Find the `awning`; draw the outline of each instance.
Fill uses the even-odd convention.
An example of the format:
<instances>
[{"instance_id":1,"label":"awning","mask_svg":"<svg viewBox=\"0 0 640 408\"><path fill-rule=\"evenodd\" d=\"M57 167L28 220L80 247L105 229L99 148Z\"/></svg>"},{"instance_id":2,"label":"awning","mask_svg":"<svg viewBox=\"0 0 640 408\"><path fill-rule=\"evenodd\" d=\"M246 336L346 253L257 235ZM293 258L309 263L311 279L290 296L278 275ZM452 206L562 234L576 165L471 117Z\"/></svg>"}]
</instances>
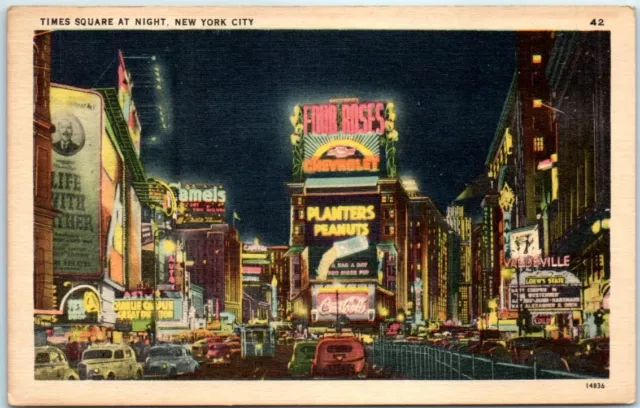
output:
<instances>
[{"instance_id":1,"label":"awning","mask_svg":"<svg viewBox=\"0 0 640 408\"><path fill-rule=\"evenodd\" d=\"M284 255L285 257L289 257L295 255L297 255L303 252L305 248L305 246L299 245L294 245L288 249Z\"/></svg>"},{"instance_id":2,"label":"awning","mask_svg":"<svg viewBox=\"0 0 640 408\"><path fill-rule=\"evenodd\" d=\"M308 178L305 183L305 188L334 188L338 187L342 188L357 187L373 187L377 186L378 176L367 176L365 177L347 177L325 178Z\"/></svg>"}]
</instances>

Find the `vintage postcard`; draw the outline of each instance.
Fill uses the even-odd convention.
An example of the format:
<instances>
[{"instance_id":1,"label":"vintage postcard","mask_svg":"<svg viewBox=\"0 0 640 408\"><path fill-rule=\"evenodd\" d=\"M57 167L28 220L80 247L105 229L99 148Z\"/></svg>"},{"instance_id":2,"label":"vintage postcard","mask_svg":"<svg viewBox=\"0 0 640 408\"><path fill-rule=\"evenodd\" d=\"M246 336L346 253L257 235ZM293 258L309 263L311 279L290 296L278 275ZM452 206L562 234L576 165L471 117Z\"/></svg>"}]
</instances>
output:
<instances>
[{"instance_id":1,"label":"vintage postcard","mask_svg":"<svg viewBox=\"0 0 640 408\"><path fill-rule=\"evenodd\" d=\"M9 10L8 132L9 403L19 405L278 405L630 403L635 399L635 11L628 7L146 7L128 8L16 7Z\"/></svg>"}]
</instances>

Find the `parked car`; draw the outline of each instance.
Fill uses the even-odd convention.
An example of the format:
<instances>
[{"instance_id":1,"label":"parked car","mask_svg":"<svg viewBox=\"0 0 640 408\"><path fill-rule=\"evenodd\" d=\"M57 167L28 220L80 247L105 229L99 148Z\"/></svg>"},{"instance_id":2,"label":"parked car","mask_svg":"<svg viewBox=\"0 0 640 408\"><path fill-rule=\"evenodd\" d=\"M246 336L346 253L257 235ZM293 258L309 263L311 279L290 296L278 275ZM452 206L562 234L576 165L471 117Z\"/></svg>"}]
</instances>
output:
<instances>
[{"instance_id":1,"label":"parked car","mask_svg":"<svg viewBox=\"0 0 640 408\"><path fill-rule=\"evenodd\" d=\"M610 354L609 345L609 339L605 338L596 338L580 341L578 348L573 357L567 359L571 371L599 375L607 375L609 370Z\"/></svg>"},{"instance_id":2,"label":"parked car","mask_svg":"<svg viewBox=\"0 0 640 408\"><path fill-rule=\"evenodd\" d=\"M350 336L336 336L334 337L326 337L320 340L317 345L311 371L313 376L359 376L364 375L365 367L365 350L362 344L356 337Z\"/></svg>"},{"instance_id":3,"label":"parked car","mask_svg":"<svg viewBox=\"0 0 640 408\"><path fill-rule=\"evenodd\" d=\"M207 339L203 339L197 341L192 344L191 348L191 352L194 359L200 363L205 361L209 348L209 342Z\"/></svg>"},{"instance_id":4,"label":"parked car","mask_svg":"<svg viewBox=\"0 0 640 408\"><path fill-rule=\"evenodd\" d=\"M288 370L292 377L300 377L309 376L311 373L311 368L315 353L316 347L318 343L317 341L301 341L296 343L295 343L292 356L290 361L288 364Z\"/></svg>"},{"instance_id":5,"label":"parked car","mask_svg":"<svg viewBox=\"0 0 640 408\"><path fill-rule=\"evenodd\" d=\"M210 342L208 346L208 350L206 358L206 364L211 365L227 365L232 363L231 357L231 351L230 347L227 343L221 342Z\"/></svg>"},{"instance_id":6,"label":"parked car","mask_svg":"<svg viewBox=\"0 0 640 408\"><path fill-rule=\"evenodd\" d=\"M516 337L507 341L507 350L511 353L512 361L516 363L526 363L530 360L533 351L540 342L542 338L532 337Z\"/></svg>"},{"instance_id":7,"label":"parked car","mask_svg":"<svg viewBox=\"0 0 640 408\"><path fill-rule=\"evenodd\" d=\"M149 350L149 356L144 366L144 373L145 377L169 377L173 378L183 374L191 375L199 373L199 363L193 357L189 349L179 345L162 345L153 347Z\"/></svg>"},{"instance_id":8,"label":"parked car","mask_svg":"<svg viewBox=\"0 0 640 408\"><path fill-rule=\"evenodd\" d=\"M117 344L98 344L90 347L83 352L82 359L78 366L78 370L79 378L83 380L88 379L104 379L108 380L135 379L142 379L143 375L143 366L136 361L136 357L132 348L127 345Z\"/></svg>"},{"instance_id":9,"label":"parked car","mask_svg":"<svg viewBox=\"0 0 640 408\"><path fill-rule=\"evenodd\" d=\"M78 380L79 378L78 374L69 365L69 363L64 353L59 348L50 346L35 347L35 380Z\"/></svg>"}]
</instances>

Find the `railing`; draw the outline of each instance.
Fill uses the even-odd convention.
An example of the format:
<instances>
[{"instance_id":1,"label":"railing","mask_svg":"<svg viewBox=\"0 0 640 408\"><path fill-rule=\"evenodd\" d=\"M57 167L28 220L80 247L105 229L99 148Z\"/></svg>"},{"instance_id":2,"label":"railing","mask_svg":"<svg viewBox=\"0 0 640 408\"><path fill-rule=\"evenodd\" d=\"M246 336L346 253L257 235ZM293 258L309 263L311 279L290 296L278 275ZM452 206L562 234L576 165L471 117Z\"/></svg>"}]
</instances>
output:
<instances>
[{"instance_id":1,"label":"railing","mask_svg":"<svg viewBox=\"0 0 640 408\"><path fill-rule=\"evenodd\" d=\"M529 379L580 379L595 378L592 376L550 369L542 367L534 360L533 365L519 364L445 349L422 343L401 343L382 341L377 341L367 347L367 360L369 367L380 369L393 378L432 380L505 380L512 379L516 380Z\"/></svg>"}]
</instances>

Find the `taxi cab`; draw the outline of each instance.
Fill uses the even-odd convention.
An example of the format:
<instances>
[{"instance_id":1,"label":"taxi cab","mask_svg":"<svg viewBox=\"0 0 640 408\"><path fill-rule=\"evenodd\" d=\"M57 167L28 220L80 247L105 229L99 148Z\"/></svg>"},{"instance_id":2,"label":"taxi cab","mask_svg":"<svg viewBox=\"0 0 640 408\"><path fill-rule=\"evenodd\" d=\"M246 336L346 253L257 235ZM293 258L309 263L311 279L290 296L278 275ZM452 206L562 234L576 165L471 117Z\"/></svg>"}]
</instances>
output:
<instances>
[{"instance_id":1,"label":"taxi cab","mask_svg":"<svg viewBox=\"0 0 640 408\"><path fill-rule=\"evenodd\" d=\"M200 363L206 360L206 356L208 352L209 347L208 346L209 342L206 338L201 340L199 340L192 344L191 348L191 352L194 359Z\"/></svg>"},{"instance_id":2,"label":"taxi cab","mask_svg":"<svg viewBox=\"0 0 640 408\"><path fill-rule=\"evenodd\" d=\"M338 336L323 337L317 344L311 370L313 376L325 376L329 377L344 376L360 376L364 375L365 367L365 350L363 344L354 336Z\"/></svg>"},{"instance_id":3,"label":"taxi cab","mask_svg":"<svg viewBox=\"0 0 640 408\"><path fill-rule=\"evenodd\" d=\"M78 366L78 373L81 380L90 379L104 379L108 380L135 379L143 379L143 366L136 361L136 357L132 348L126 345L120 344L98 344L90 347L83 352L82 359Z\"/></svg>"},{"instance_id":4,"label":"taxi cab","mask_svg":"<svg viewBox=\"0 0 640 408\"><path fill-rule=\"evenodd\" d=\"M70 367L67 359L63 351L55 347L49 346L35 347L35 380L78 380L79 378L76 372Z\"/></svg>"}]
</instances>

